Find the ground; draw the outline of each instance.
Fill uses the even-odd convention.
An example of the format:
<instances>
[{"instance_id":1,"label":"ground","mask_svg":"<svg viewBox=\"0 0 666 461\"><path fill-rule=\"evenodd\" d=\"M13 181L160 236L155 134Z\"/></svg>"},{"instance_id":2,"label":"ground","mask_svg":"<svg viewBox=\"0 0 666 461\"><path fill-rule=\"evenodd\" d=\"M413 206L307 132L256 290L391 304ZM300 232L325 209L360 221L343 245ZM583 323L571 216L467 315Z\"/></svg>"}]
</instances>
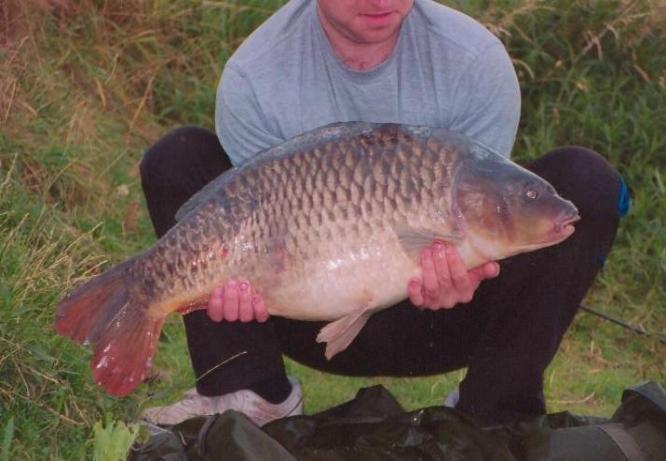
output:
<instances>
[{"instance_id":1,"label":"ground","mask_svg":"<svg viewBox=\"0 0 666 461\"><path fill-rule=\"evenodd\" d=\"M180 319L171 317L159 347L154 378L125 400L108 397L92 382L88 368L89 352L54 334L52 323L56 301L77 282L149 246L154 239L138 182L138 163L145 148L168 130L187 123L212 128L216 84L223 63L244 37L276 8L280 1L209 2L148 0L144 2L45 0L30 2L8 0L0 8L0 459L116 459L109 447L115 443L122 454L132 434L121 422L132 424L142 407L174 399L193 384ZM518 72L523 98L523 113L513 156L523 162L558 145L584 145L605 154L627 180L633 195L632 209L622 223L614 249L585 303L663 337L666 333L666 196L664 173L666 165L666 18L661 1L477 0L452 4L485 23L506 44ZM656 336L641 336L581 311L545 377L549 410L608 416L618 404L623 388L648 379L666 383L666 347ZM307 398L306 412L314 412L351 398L359 387L380 382L390 389L407 409L439 404L464 376L463 371L422 379L354 379L330 376L289 363L289 371L300 378Z\"/></svg>"}]
</instances>

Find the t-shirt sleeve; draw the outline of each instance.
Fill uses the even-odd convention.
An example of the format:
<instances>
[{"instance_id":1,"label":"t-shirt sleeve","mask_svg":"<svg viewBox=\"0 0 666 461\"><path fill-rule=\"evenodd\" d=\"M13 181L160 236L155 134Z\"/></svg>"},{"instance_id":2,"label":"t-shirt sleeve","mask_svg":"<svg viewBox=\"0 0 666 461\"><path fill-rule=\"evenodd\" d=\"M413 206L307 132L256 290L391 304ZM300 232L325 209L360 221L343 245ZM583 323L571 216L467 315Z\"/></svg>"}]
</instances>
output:
<instances>
[{"instance_id":1,"label":"t-shirt sleeve","mask_svg":"<svg viewBox=\"0 0 666 461\"><path fill-rule=\"evenodd\" d=\"M224 70L217 90L215 116L216 133L224 149L234 166L238 166L254 156L254 154L278 144L285 140L268 130L269 125L264 116L256 96L248 80L232 66L227 65Z\"/></svg>"},{"instance_id":2,"label":"t-shirt sleeve","mask_svg":"<svg viewBox=\"0 0 666 461\"><path fill-rule=\"evenodd\" d=\"M462 132L504 156L509 157L513 147L520 117L521 100L519 83L511 60L501 43L496 42L485 49L466 69L455 93L455 117L452 122L451 129Z\"/></svg>"}]
</instances>

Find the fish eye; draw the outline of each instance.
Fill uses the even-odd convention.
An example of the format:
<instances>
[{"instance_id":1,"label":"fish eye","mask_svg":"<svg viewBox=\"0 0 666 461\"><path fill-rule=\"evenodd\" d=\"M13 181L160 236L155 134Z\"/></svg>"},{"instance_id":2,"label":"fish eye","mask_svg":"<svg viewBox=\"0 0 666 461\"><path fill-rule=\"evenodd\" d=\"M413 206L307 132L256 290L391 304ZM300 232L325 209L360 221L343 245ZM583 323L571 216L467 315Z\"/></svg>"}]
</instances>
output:
<instances>
[{"instance_id":1,"label":"fish eye","mask_svg":"<svg viewBox=\"0 0 666 461\"><path fill-rule=\"evenodd\" d=\"M525 194L528 198L533 200L537 199L539 195L537 191L533 189L528 189Z\"/></svg>"}]
</instances>

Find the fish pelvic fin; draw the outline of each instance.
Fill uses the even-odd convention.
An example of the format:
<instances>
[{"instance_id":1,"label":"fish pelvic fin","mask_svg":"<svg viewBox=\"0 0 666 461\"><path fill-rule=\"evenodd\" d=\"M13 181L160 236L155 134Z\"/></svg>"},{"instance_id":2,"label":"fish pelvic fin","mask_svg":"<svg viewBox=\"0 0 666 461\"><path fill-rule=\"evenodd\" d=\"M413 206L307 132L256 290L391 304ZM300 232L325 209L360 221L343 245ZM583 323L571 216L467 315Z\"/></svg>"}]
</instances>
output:
<instances>
[{"instance_id":1,"label":"fish pelvic fin","mask_svg":"<svg viewBox=\"0 0 666 461\"><path fill-rule=\"evenodd\" d=\"M321 329L317 336L316 341L319 343L326 343L325 354L326 359L329 360L334 356L343 351L349 346L366 324L373 311L368 309L360 309L328 324Z\"/></svg>"},{"instance_id":2,"label":"fish pelvic fin","mask_svg":"<svg viewBox=\"0 0 666 461\"><path fill-rule=\"evenodd\" d=\"M85 283L63 299L58 306L55 318L55 329L60 334L80 343L93 345L93 356L91 360L91 368L95 381L109 393L116 396L125 396L141 383L152 365L152 359L165 317L151 315L150 306L140 288L132 283L132 278L129 272L131 260L114 267Z\"/></svg>"}]
</instances>

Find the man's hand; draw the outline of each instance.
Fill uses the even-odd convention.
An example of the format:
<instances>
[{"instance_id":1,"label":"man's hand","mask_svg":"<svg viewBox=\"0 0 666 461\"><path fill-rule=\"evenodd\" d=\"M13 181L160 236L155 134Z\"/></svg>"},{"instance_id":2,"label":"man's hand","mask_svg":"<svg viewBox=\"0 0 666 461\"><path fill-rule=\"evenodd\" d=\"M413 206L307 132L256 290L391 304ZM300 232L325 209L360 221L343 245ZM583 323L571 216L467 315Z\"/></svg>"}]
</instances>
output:
<instances>
[{"instance_id":1,"label":"man's hand","mask_svg":"<svg viewBox=\"0 0 666 461\"><path fill-rule=\"evenodd\" d=\"M408 287L409 300L417 307L437 310L442 308L449 309L460 303L466 303L472 300L475 291L483 280L496 277L500 272L499 264L495 262L489 262L468 271L455 247L437 242L421 251L421 261L422 277L410 280Z\"/></svg>"},{"instance_id":2,"label":"man's hand","mask_svg":"<svg viewBox=\"0 0 666 461\"><path fill-rule=\"evenodd\" d=\"M264 322L268 319L269 315L262 296L250 286L249 282L245 280L238 281L234 280L230 280L222 287L216 288L212 290L207 309L209 317L215 322L219 322L223 320L230 322L240 321L245 323L253 321Z\"/></svg>"}]
</instances>

